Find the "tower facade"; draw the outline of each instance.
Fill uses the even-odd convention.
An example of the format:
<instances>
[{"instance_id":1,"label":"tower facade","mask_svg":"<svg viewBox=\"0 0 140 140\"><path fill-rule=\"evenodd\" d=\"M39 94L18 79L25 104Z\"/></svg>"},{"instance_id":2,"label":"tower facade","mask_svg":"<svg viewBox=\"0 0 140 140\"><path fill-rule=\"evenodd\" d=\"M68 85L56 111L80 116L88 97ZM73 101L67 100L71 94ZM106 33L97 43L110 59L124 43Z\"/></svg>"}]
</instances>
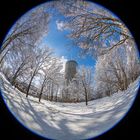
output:
<instances>
[{"instance_id":1,"label":"tower facade","mask_svg":"<svg viewBox=\"0 0 140 140\"><path fill-rule=\"evenodd\" d=\"M67 86L69 83L74 77L77 71L77 66L78 66L77 62L73 60L70 60L66 62L65 71L65 76Z\"/></svg>"}]
</instances>

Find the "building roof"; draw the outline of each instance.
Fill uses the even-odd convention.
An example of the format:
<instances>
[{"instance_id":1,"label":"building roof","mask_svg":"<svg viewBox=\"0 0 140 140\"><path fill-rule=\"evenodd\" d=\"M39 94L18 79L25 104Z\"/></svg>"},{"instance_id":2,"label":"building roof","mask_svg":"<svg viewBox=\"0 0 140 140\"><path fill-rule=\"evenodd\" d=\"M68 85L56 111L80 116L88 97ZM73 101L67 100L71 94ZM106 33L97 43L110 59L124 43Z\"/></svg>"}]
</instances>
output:
<instances>
[{"instance_id":1,"label":"building roof","mask_svg":"<svg viewBox=\"0 0 140 140\"><path fill-rule=\"evenodd\" d=\"M66 63L71 63L72 62L77 64L78 66L78 63L74 60L69 60L65 63L68 64Z\"/></svg>"}]
</instances>

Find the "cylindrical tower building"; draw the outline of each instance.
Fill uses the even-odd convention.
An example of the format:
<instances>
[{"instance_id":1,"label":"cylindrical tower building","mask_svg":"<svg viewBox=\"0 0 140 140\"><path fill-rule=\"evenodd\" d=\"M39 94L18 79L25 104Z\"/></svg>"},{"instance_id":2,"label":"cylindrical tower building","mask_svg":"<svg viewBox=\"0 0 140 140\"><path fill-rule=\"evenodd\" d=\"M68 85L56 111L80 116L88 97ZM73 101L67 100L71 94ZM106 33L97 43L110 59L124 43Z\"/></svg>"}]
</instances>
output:
<instances>
[{"instance_id":1,"label":"cylindrical tower building","mask_svg":"<svg viewBox=\"0 0 140 140\"><path fill-rule=\"evenodd\" d=\"M65 71L65 76L67 86L69 83L74 77L77 71L77 65L78 65L76 61L72 60L70 60L66 62Z\"/></svg>"}]
</instances>

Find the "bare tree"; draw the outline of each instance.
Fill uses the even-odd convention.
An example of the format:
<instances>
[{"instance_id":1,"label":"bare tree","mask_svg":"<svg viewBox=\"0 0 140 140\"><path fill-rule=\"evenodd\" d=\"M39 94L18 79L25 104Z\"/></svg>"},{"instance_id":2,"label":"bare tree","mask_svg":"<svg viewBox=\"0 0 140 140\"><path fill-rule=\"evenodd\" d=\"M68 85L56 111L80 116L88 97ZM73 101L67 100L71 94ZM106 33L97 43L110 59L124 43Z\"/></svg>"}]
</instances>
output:
<instances>
[{"instance_id":1,"label":"bare tree","mask_svg":"<svg viewBox=\"0 0 140 140\"><path fill-rule=\"evenodd\" d=\"M115 16L111 13L104 9L93 4L93 7L91 6L92 4L88 2L80 0L70 0L66 1L62 0L61 1L57 1L56 7L58 8L60 12L64 14L66 18L63 22L64 29L68 29L71 31L69 35L69 37L73 39L75 44L83 49L82 54L86 54L89 53L92 55L96 56L105 54L115 48L119 46L122 46L126 41L130 40L134 41L134 40L127 28L122 21Z\"/></svg>"},{"instance_id":2,"label":"bare tree","mask_svg":"<svg viewBox=\"0 0 140 140\"><path fill-rule=\"evenodd\" d=\"M112 53L104 55L99 57L95 67L95 74L94 78L96 85L95 83L96 88L96 92L100 91L99 94L111 95L119 90L123 90L122 91L127 89L130 83L134 82L136 79L140 74L140 70L139 68L140 64L138 63L139 61L138 54L136 50L135 46L128 46L127 50L125 47L117 48L112 51Z\"/></svg>"},{"instance_id":3,"label":"bare tree","mask_svg":"<svg viewBox=\"0 0 140 140\"><path fill-rule=\"evenodd\" d=\"M24 44L24 46L30 46L34 47L35 42L43 35L47 33L48 29L47 25L48 25L49 20L49 16L46 12L45 9L46 8L42 6L34 9L28 13L18 20L12 28L3 42L2 46L0 50L0 63L2 62L4 58L7 54L9 52L10 48L15 47L16 44ZM18 45L19 48L22 45Z\"/></svg>"},{"instance_id":4,"label":"bare tree","mask_svg":"<svg viewBox=\"0 0 140 140\"><path fill-rule=\"evenodd\" d=\"M91 69L84 67L82 67L81 72L81 80L83 88L85 99L86 105L88 105L88 98L89 94L92 94L90 92L92 80Z\"/></svg>"},{"instance_id":5,"label":"bare tree","mask_svg":"<svg viewBox=\"0 0 140 140\"><path fill-rule=\"evenodd\" d=\"M42 75L41 73L42 80L41 89L39 95L39 102L40 102L43 92L44 88L45 90L47 86L48 87L47 85L49 85L50 88L49 91L50 100L52 101L53 99L54 92L56 92L56 96L58 91L58 86L60 82L58 82L62 80L61 76L63 75L60 72L62 68L62 64L63 66L62 62L60 62L59 58L53 58L53 56L50 60L50 62L47 62L43 68L41 69L42 73L41 71Z\"/></svg>"},{"instance_id":6,"label":"bare tree","mask_svg":"<svg viewBox=\"0 0 140 140\"><path fill-rule=\"evenodd\" d=\"M130 41L129 40L126 44L127 46L125 51L126 51L127 65L127 74L128 82L131 83L135 81L140 74L140 64L139 53L134 42Z\"/></svg>"},{"instance_id":7,"label":"bare tree","mask_svg":"<svg viewBox=\"0 0 140 140\"><path fill-rule=\"evenodd\" d=\"M83 66L81 67L80 67L77 73L73 79L72 79L68 85L65 84L63 92L63 100L66 102L76 102L85 101L87 106L88 104L89 99L91 99L92 89L92 84L93 80L92 69L88 67Z\"/></svg>"},{"instance_id":8,"label":"bare tree","mask_svg":"<svg viewBox=\"0 0 140 140\"><path fill-rule=\"evenodd\" d=\"M50 55L51 57L52 52L49 48L45 47L47 48L41 49L37 48L34 52L34 56L32 58L31 63L30 74L30 78L29 83L27 89L26 97L28 97L29 91L33 80L38 73L39 75L39 71L43 68L45 63L50 60Z\"/></svg>"}]
</instances>

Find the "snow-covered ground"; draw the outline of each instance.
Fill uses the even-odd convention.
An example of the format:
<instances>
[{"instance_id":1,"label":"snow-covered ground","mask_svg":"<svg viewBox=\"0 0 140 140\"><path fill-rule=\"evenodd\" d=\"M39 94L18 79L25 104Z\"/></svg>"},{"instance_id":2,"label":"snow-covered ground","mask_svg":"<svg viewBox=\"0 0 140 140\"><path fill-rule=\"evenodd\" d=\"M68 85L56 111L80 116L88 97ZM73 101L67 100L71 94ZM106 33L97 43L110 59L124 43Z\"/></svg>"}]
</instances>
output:
<instances>
[{"instance_id":1,"label":"snow-covered ground","mask_svg":"<svg viewBox=\"0 0 140 140\"><path fill-rule=\"evenodd\" d=\"M5 78L1 73L0 76L0 86L3 93L3 97L8 107L16 118L23 124L33 131L42 136L53 139L63 140L67 139L68 140L74 140L85 139L97 136L101 134L109 129L121 119L128 111L132 104L138 89L139 85L139 79L129 86L129 89L124 92L119 92L114 94L110 97L105 97L101 99L90 101L87 107L84 102L82 103L59 103L47 101L42 99L40 104L37 98L30 96L26 99L25 95L13 87L11 85Z\"/></svg>"}]
</instances>

